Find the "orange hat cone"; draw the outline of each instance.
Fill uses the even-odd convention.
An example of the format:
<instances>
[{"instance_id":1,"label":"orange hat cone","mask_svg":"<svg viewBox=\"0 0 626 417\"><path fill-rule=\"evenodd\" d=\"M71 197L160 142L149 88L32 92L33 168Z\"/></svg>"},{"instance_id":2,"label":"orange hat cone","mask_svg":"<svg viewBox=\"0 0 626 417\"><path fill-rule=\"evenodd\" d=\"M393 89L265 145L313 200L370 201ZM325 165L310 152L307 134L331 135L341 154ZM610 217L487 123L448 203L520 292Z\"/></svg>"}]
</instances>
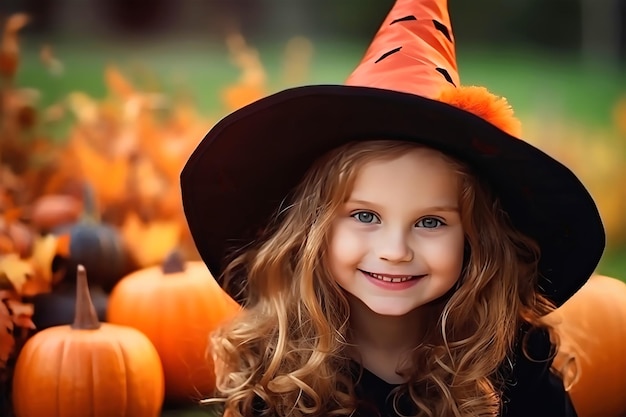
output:
<instances>
[{"instance_id":1,"label":"orange hat cone","mask_svg":"<svg viewBox=\"0 0 626 417\"><path fill-rule=\"evenodd\" d=\"M456 59L455 39L447 6L447 0L398 0L382 24L361 62L346 81L346 85L365 86L410 93L442 101L477 115L510 134L517 137L521 136L521 123L514 115L513 111L506 99L492 94L484 87L465 86L461 85Z\"/></svg>"},{"instance_id":2,"label":"orange hat cone","mask_svg":"<svg viewBox=\"0 0 626 417\"><path fill-rule=\"evenodd\" d=\"M430 0L417 2L413 0L398 0L380 28L360 64L347 79L346 85L367 86L411 93L434 99L439 97L443 89L449 85L459 86L460 82L457 68L454 39L446 0Z\"/></svg>"}]
</instances>

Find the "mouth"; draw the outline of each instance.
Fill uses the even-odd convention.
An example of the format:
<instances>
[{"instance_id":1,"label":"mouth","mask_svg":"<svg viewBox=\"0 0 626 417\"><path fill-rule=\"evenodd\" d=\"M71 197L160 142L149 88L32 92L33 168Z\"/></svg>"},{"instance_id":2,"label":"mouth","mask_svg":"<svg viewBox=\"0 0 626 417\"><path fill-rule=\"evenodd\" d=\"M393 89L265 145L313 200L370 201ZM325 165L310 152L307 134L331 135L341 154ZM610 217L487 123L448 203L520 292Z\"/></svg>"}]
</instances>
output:
<instances>
[{"instance_id":1,"label":"mouth","mask_svg":"<svg viewBox=\"0 0 626 417\"><path fill-rule=\"evenodd\" d=\"M426 274L418 275L404 275L382 274L374 273L359 269L359 271L366 275L383 282L392 283L401 283L424 277Z\"/></svg>"}]
</instances>

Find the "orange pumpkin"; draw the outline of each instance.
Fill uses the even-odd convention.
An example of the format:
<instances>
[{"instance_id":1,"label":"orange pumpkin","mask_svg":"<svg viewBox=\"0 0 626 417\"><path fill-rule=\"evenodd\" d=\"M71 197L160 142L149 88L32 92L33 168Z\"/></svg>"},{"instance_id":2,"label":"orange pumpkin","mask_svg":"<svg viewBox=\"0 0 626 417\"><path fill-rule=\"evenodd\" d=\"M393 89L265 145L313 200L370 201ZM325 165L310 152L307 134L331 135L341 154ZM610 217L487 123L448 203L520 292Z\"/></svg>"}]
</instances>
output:
<instances>
[{"instance_id":1,"label":"orange pumpkin","mask_svg":"<svg viewBox=\"0 0 626 417\"><path fill-rule=\"evenodd\" d=\"M15 416L20 417L38 417L52 415L59 417L156 417L160 415L164 394L164 377L158 353L145 335L133 328L105 323L99 323L88 291L85 268L78 266L76 316L73 324L53 327L40 331L30 338L20 352L14 371L12 394Z\"/></svg>"},{"instance_id":2,"label":"orange pumpkin","mask_svg":"<svg viewBox=\"0 0 626 417\"><path fill-rule=\"evenodd\" d=\"M607 276L594 275L576 294L561 307L547 317L548 321L556 327L561 344L554 362L554 368L562 372L566 386L570 384L570 394L579 417L622 417L626 415L626 283Z\"/></svg>"},{"instance_id":3,"label":"orange pumpkin","mask_svg":"<svg viewBox=\"0 0 626 417\"><path fill-rule=\"evenodd\" d=\"M166 400L170 403L187 403L211 395L215 387L215 376L211 357L208 353L209 334L221 323L236 314L241 307L223 291L202 262L196 261L184 262L176 250L166 258L162 266L154 266L141 269L131 273L122 279L110 293L106 321L136 327L149 337L159 353L164 367L166 390Z\"/></svg>"}]
</instances>

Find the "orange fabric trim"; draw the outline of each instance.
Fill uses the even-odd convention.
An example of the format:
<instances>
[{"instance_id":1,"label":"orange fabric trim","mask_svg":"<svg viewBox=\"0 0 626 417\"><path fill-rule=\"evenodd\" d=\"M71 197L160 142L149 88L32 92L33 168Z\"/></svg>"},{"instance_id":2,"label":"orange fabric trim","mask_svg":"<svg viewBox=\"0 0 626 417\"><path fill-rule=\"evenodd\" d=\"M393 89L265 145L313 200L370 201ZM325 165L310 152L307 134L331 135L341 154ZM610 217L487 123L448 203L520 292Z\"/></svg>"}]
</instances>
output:
<instances>
[{"instance_id":1,"label":"orange fabric trim","mask_svg":"<svg viewBox=\"0 0 626 417\"><path fill-rule=\"evenodd\" d=\"M457 88L452 87L443 89L442 90L438 100L472 113L484 119L511 135L517 137L521 137L521 121L514 115L514 111L505 98L493 94L484 87L478 86L462 86Z\"/></svg>"}]
</instances>

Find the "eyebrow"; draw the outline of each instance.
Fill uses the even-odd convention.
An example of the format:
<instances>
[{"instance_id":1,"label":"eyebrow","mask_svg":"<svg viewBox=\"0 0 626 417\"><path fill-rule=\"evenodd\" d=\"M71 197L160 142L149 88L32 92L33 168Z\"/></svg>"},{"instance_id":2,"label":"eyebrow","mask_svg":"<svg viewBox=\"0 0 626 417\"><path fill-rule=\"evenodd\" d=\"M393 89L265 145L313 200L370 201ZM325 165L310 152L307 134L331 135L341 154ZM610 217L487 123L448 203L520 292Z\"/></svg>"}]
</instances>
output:
<instances>
[{"instance_id":1,"label":"eyebrow","mask_svg":"<svg viewBox=\"0 0 626 417\"><path fill-rule=\"evenodd\" d=\"M431 207L426 207L422 209L422 211L429 212L451 212L458 213L459 211L458 206L433 206ZM370 206L374 206L374 207L378 206L376 203L365 200L356 199L351 199L347 201L346 200L346 204L352 204Z\"/></svg>"}]
</instances>

